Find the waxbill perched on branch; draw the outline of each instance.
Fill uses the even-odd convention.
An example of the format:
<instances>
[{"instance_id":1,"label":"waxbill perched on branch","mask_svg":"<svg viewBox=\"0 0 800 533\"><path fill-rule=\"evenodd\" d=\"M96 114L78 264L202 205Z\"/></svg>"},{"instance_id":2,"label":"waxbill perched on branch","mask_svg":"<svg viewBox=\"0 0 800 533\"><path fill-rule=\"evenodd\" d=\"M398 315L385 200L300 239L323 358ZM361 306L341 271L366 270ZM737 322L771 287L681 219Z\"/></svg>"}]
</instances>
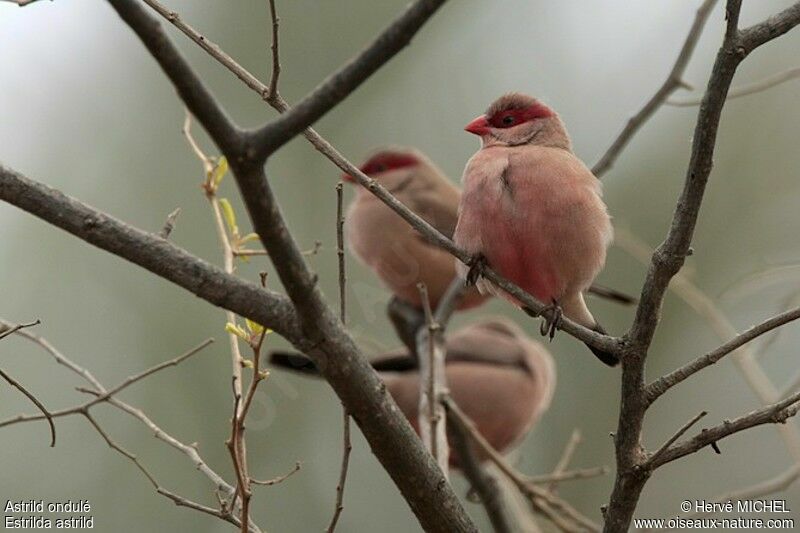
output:
<instances>
[{"instance_id":1,"label":"waxbill perched on branch","mask_svg":"<svg viewBox=\"0 0 800 533\"><path fill-rule=\"evenodd\" d=\"M361 262L370 267L397 298L419 309L422 305L417 284L421 282L426 285L431 305L435 310L450 284L457 277L452 256L446 251L428 242L404 220L365 188L358 185L355 199L350 205L345 217L348 243L351 251ZM423 153L411 148L386 148L376 152L359 168L362 172L377 180L407 207L445 235L452 238L456 223L460 191ZM475 289L470 289L460 299L457 309L467 309L481 304L489 295L482 295ZM343 180L354 182L352 176L344 175Z\"/></svg>"},{"instance_id":2,"label":"waxbill perched on branch","mask_svg":"<svg viewBox=\"0 0 800 533\"><path fill-rule=\"evenodd\" d=\"M450 395L455 402L476 425L478 430L496 450L504 453L519 443L550 404L556 384L555 365L550 354L542 344L529 338L516 324L503 317L492 317L470 325L449 335L446 340L445 373ZM372 362L400 409L419 434L418 414L420 387L420 376L415 358L403 348L377 357ZM270 361L272 365L307 374L317 374L313 363L303 355L278 351L270 353ZM458 468L458 458L451 449L450 464Z\"/></svg>"},{"instance_id":3,"label":"waxbill perched on branch","mask_svg":"<svg viewBox=\"0 0 800 533\"><path fill-rule=\"evenodd\" d=\"M573 154L570 139L562 121L554 111L535 98L516 92L499 97L485 112L467 125L465 130L481 137L482 147L467 163L462 179L464 188L453 241L474 256L469 265L457 264L459 274L483 292L498 292L497 288L479 275L486 264L548 306L542 314L545 318L543 333L552 336L558 327L562 314L588 328L605 333L586 306L583 295L603 266L613 232L606 206L602 200L600 183L582 161ZM590 347L593 353L605 364L613 366L619 362L615 355ZM518 303L502 291L506 298Z\"/></svg>"},{"instance_id":4,"label":"waxbill perched on branch","mask_svg":"<svg viewBox=\"0 0 800 533\"><path fill-rule=\"evenodd\" d=\"M449 253L429 243L404 220L365 188L358 186L355 199L350 205L346 214L347 238L351 250L361 261L372 269L397 298L421 309L420 295L417 286L419 282L425 283L434 310L456 274L454 261ZM458 217L458 208L461 192L427 156L418 150L406 147L391 147L378 150L361 165L360 170L382 184L402 203L446 236L452 239ZM594 285L590 290L599 296L625 304L635 303L635 299L612 289ZM458 309L468 309L481 304L488 297L471 288L459 301ZM352 177L345 173L343 180L356 183Z\"/></svg>"}]
</instances>

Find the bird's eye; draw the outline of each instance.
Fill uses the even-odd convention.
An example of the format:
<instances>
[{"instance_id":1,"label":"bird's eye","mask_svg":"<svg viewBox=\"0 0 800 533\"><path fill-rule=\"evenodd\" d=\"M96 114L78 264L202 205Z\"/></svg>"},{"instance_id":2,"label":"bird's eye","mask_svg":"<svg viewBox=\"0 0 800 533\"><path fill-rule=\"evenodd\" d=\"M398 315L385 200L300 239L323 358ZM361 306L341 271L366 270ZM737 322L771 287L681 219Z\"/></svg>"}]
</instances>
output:
<instances>
[{"instance_id":1,"label":"bird's eye","mask_svg":"<svg viewBox=\"0 0 800 533\"><path fill-rule=\"evenodd\" d=\"M387 168L385 164L380 163L375 165L375 172L382 172L386 170L387 170Z\"/></svg>"},{"instance_id":2,"label":"bird's eye","mask_svg":"<svg viewBox=\"0 0 800 533\"><path fill-rule=\"evenodd\" d=\"M515 121L515 117L512 115L507 115L502 118L502 123L504 126L508 126L512 125Z\"/></svg>"}]
</instances>

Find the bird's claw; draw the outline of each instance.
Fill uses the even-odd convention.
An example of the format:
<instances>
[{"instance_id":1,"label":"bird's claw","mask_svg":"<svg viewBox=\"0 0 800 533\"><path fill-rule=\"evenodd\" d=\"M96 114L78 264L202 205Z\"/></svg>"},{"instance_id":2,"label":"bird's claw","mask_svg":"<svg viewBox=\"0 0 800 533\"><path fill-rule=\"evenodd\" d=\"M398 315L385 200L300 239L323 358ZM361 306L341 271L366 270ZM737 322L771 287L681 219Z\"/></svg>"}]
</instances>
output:
<instances>
[{"instance_id":1,"label":"bird's claw","mask_svg":"<svg viewBox=\"0 0 800 533\"><path fill-rule=\"evenodd\" d=\"M483 276L485 269L488 265L488 262L485 256L481 253L477 253L471 258L467 264L469 268L466 277L466 286L472 286L476 284L479 278Z\"/></svg>"},{"instance_id":2,"label":"bird's claw","mask_svg":"<svg viewBox=\"0 0 800 533\"><path fill-rule=\"evenodd\" d=\"M551 341L554 337L556 331L561 328L563 321L563 311L557 301L553 300L551 304L542 309L539 315L544 319L540 325L540 332L542 336L548 336Z\"/></svg>"}]
</instances>

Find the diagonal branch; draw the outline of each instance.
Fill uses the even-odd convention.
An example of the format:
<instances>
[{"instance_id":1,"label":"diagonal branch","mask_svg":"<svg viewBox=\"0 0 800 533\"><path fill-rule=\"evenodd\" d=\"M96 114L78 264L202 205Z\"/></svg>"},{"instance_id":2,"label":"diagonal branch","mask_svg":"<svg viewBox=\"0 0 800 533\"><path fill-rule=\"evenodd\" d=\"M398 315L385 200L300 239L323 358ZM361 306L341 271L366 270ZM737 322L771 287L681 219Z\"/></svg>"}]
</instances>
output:
<instances>
[{"instance_id":1,"label":"diagonal branch","mask_svg":"<svg viewBox=\"0 0 800 533\"><path fill-rule=\"evenodd\" d=\"M726 437L753 427L769 423L785 423L788 418L795 416L800 408L800 391L786 399L764 407L730 421L725 421L721 424L708 429L704 429L694 437L686 441L676 444L665 450L657 457L653 457L648 466L655 469L667 463L696 452L705 447L713 444Z\"/></svg>"},{"instance_id":2,"label":"diagonal branch","mask_svg":"<svg viewBox=\"0 0 800 533\"><path fill-rule=\"evenodd\" d=\"M795 67L755 82L733 88L729 91L728 100L730 100L749 95L759 93L783 83L800 77L800 67ZM688 99L679 100L667 100L664 105L675 107L691 107L700 105L701 99Z\"/></svg>"},{"instance_id":3,"label":"diagonal branch","mask_svg":"<svg viewBox=\"0 0 800 533\"><path fill-rule=\"evenodd\" d=\"M315 122L343 100L400 51L409 44L412 38L438 9L444 4L446 0L417 0L386 28L382 31L372 43L340 69L330 76L286 113L253 133L252 144L260 160L265 160L268 156Z\"/></svg>"},{"instance_id":4,"label":"diagonal branch","mask_svg":"<svg viewBox=\"0 0 800 533\"><path fill-rule=\"evenodd\" d=\"M724 357L742 346L758 337L783 325L800 318L800 307L799 307L775 316L743 332L737 336L714 350L663 376L648 385L646 391L648 402L652 402L672 387L680 383L702 369L714 364Z\"/></svg>"},{"instance_id":5,"label":"diagonal branch","mask_svg":"<svg viewBox=\"0 0 800 533\"><path fill-rule=\"evenodd\" d=\"M52 413L30 392L22 385L8 374L4 370L0 369L0 376L11 385L16 388L21 392L41 411L49 426L50 434L51 437L50 446L54 448L56 441L56 432Z\"/></svg>"},{"instance_id":6,"label":"diagonal branch","mask_svg":"<svg viewBox=\"0 0 800 533\"><path fill-rule=\"evenodd\" d=\"M666 101L669 96L680 87L688 87L682 77L702 33L705 23L717 0L705 0L696 13L694 21L675 63L663 84L638 113L629 119L623 130L618 136L596 164L592 167L592 172L599 178L609 170L631 139L642 126Z\"/></svg>"},{"instance_id":7,"label":"diagonal branch","mask_svg":"<svg viewBox=\"0 0 800 533\"><path fill-rule=\"evenodd\" d=\"M0 199L52 224L95 246L129 261L189 291L214 305L228 309L268 327L290 340L302 340L291 304L286 297L276 292L267 290L233 276L152 233L142 231L43 184L30 179L0 164Z\"/></svg>"}]
</instances>

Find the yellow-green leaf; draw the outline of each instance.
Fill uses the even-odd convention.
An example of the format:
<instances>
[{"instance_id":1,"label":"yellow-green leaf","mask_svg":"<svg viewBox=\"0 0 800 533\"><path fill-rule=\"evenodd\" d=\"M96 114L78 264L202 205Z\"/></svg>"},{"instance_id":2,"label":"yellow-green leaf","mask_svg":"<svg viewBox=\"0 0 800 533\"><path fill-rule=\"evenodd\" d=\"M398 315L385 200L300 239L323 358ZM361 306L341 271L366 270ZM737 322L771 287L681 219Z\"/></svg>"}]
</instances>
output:
<instances>
[{"instance_id":1,"label":"yellow-green leaf","mask_svg":"<svg viewBox=\"0 0 800 533\"><path fill-rule=\"evenodd\" d=\"M239 242L240 245L243 245L249 242L260 239L257 233L249 233L240 239Z\"/></svg>"},{"instance_id":2,"label":"yellow-green leaf","mask_svg":"<svg viewBox=\"0 0 800 533\"><path fill-rule=\"evenodd\" d=\"M227 160L224 156L219 159L213 171L212 181L216 189L220 183L228 171L228 164Z\"/></svg>"},{"instance_id":3,"label":"yellow-green leaf","mask_svg":"<svg viewBox=\"0 0 800 533\"><path fill-rule=\"evenodd\" d=\"M247 368L254 368L254 365L252 361L248 359L242 359L241 362L241 366Z\"/></svg>"},{"instance_id":4,"label":"yellow-green leaf","mask_svg":"<svg viewBox=\"0 0 800 533\"><path fill-rule=\"evenodd\" d=\"M225 330L229 333L233 334L247 342L250 340L249 336L245 330L239 326L235 324L228 322L225 326Z\"/></svg>"},{"instance_id":5,"label":"yellow-green leaf","mask_svg":"<svg viewBox=\"0 0 800 533\"><path fill-rule=\"evenodd\" d=\"M238 228L236 222L236 218L235 213L229 201L225 198L221 198L219 202L223 215L228 226L229 230L232 235L238 235Z\"/></svg>"},{"instance_id":6,"label":"yellow-green leaf","mask_svg":"<svg viewBox=\"0 0 800 533\"><path fill-rule=\"evenodd\" d=\"M264 331L264 327L261 325L249 319L245 319L245 322L248 329L253 333L258 335L260 334Z\"/></svg>"}]
</instances>

